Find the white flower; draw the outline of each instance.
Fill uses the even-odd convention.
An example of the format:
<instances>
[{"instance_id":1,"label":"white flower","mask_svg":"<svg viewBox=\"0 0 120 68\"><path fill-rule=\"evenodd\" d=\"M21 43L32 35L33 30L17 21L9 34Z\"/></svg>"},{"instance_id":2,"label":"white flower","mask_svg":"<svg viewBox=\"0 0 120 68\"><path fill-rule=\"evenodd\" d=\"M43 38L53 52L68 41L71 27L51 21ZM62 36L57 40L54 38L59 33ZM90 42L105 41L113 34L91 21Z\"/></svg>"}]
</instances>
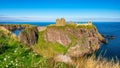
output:
<instances>
[{"instance_id":1,"label":"white flower","mask_svg":"<svg viewBox=\"0 0 120 68\"><path fill-rule=\"evenodd\" d=\"M4 58L4 61L6 61L6 58Z\"/></svg>"},{"instance_id":2,"label":"white flower","mask_svg":"<svg viewBox=\"0 0 120 68\"><path fill-rule=\"evenodd\" d=\"M8 65L5 66L8 67Z\"/></svg>"},{"instance_id":3,"label":"white flower","mask_svg":"<svg viewBox=\"0 0 120 68\"><path fill-rule=\"evenodd\" d=\"M18 50L13 51L16 53L17 51Z\"/></svg>"},{"instance_id":4,"label":"white flower","mask_svg":"<svg viewBox=\"0 0 120 68\"><path fill-rule=\"evenodd\" d=\"M34 54L37 55L37 53Z\"/></svg>"},{"instance_id":5,"label":"white flower","mask_svg":"<svg viewBox=\"0 0 120 68\"><path fill-rule=\"evenodd\" d=\"M13 61L10 62L13 63Z\"/></svg>"},{"instance_id":6,"label":"white flower","mask_svg":"<svg viewBox=\"0 0 120 68\"><path fill-rule=\"evenodd\" d=\"M10 58L10 56L7 57Z\"/></svg>"},{"instance_id":7,"label":"white flower","mask_svg":"<svg viewBox=\"0 0 120 68\"><path fill-rule=\"evenodd\" d=\"M17 63L16 66L18 65Z\"/></svg>"}]
</instances>

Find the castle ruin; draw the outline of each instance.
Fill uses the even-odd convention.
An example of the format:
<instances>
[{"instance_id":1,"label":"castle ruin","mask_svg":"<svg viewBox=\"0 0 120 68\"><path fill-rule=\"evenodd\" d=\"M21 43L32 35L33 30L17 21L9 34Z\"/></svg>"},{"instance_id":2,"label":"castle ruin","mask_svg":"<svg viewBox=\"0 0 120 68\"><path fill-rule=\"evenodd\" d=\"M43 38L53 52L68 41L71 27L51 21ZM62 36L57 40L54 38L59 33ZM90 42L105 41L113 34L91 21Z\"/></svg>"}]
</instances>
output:
<instances>
[{"instance_id":1,"label":"castle ruin","mask_svg":"<svg viewBox=\"0 0 120 68\"><path fill-rule=\"evenodd\" d=\"M64 18L60 18L62 19L56 19L56 26L65 26L66 24L66 22Z\"/></svg>"}]
</instances>

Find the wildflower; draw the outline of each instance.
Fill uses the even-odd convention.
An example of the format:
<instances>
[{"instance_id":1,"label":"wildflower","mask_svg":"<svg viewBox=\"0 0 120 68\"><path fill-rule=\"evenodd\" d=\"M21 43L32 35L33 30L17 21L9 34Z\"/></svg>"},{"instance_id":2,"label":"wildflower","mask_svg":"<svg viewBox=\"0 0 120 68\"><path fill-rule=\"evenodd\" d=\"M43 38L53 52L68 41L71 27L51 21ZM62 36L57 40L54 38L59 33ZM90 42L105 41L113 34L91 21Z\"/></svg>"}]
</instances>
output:
<instances>
[{"instance_id":1,"label":"wildflower","mask_svg":"<svg viewBox=\"0 0 120 68\"><path fill-rule=\"evenodd\" d=\"M10 58L10 56L7 57Z\"/></svg>"},{"instance_id":2,"label":"wildflower","mask_svg":"<svg viewBox=\"0 0 120 68\"><path fill-rule=\"evenodd\" d=\"M34 54L37 55L37 53Z\"/></svg>"},{"instance_id":3,"label":"wildflower","mask_svg":"<svg viewBox=\"0 0 120 68\"><path fill-rule=\"evenodd\" d=\"M13 51L16 53L17 51L18 50Z\"/></svg>"},{"instance_id":4,"label":"wildflower","mask_svg":"<svg viewBox=\"0 0 120 68\"><path fill-rule=\"evenodd\" d=\"M10 62L13 63L13 61Z\"/></svg>"},{"instance_id":5,"label":"wildflower","mask_svg":"<svg viewBox=\"0 0 120 68\"><path fill-rule=\"evenodd\" d=\"M8 65L5 66L8 67Z\"/></svg>"},{"instance_id":6,"label":"wildflower","mask_svg":"<svg viewBox=\"0 0 120 68\"><path fill-rule=\"evenodd\" d=\"M6 58L4 58L4 61L6 61Z\"/></svg>"},{"instance_id":7,"label":"wildflower","mask_svg":"<svg viewBox=\"0 0 120 68\"><path fill-rule=\"evenodd\" d=\"M16 66L18 65L17 63Z\"/></svg>"}]
</instances>

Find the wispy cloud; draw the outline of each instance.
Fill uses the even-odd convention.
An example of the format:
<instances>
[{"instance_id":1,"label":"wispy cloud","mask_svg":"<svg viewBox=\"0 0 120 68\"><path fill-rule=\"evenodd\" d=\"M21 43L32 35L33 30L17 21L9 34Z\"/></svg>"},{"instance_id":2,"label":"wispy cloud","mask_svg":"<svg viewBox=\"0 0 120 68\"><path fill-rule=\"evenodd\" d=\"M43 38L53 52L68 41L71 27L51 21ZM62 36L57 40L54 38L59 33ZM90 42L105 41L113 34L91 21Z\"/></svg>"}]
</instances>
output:
<instances>
[{"instance_id":1,"label":"wispy cloud","mask_svg":"<svg viewBox=\"0 0 120 68\"><path fill-rule=\"evenodd\" d=\"M54 17L49 17L48 18L42 17L26 17L12 16L8 16L0 15L0 22L55 22L56 18ZM86 22L90 20L94 22L120 22L120 18L89 18L75 17L66 17L64 18L68 21L82 22ZM61 18L60 16L59 18Z\"/></svg>"}]
</instances>

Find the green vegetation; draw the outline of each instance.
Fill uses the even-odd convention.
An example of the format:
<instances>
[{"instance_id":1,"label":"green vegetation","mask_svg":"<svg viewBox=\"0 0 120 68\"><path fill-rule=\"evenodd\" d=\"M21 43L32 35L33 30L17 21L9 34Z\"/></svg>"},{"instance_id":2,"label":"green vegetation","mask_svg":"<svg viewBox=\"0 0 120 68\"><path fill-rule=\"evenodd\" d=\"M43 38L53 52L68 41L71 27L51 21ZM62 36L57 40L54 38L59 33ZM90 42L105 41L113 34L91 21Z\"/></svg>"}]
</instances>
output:
<instances>
[{"instance_id":1,"label":"green vegetation","mask_svg":"<svg viewBox=\"0 0 120 68\"><path fill-rule=\"evenodd\" d=\"M66 24L65 27L69 27L74 29L75 28L77 27L77 24Z\"/></svg>"},{"instance_id":2,"label":"green vegetation","mask_svg":"<svg viewBox=\"0 0 120 68\"><path fill-rule=\"evenodd\" d=\"M57 26L53 24L52 24L46 27L58 28L59 29L63 29L67 27L75 29L73 28L85 28L86 29L97 28L93 25L79 25L72 23L73 24L70 23L68 24L67 24L64 26Z\"/></svg>"},{"instance_id":3,"label":"green vegetation","mask_svg":"<svg viewBox=\"0 0 120 68\"><path fill-rule=\"evenodd\" d=\"M95 26L93 25L79 25L76 27L80 28L84 28L88 29L95 28Z\"/></svg>"},{"instance_id":4,"label":"green vegetation","mask_svg":"<svg viewBox=\"0 0 120 68\"><path fill-rule=\"evenodd\" d=\"M33 52L32 51L31 49L26 47L21 43L16 40L11 38L9 35L3 33L5 32L1 31L0 31L2 35L0 37L0 47L1 45L0 52L1 52L0 55L0 68L6 68L4 67L14 68L18 67L19 68L24 67L28 67L28 68L32 66L36 66L35 65L41 58L42 57Z\"/></svg>"},{"instance_id":5,"label":"green vegetation","mask_svg":"<svg viewBox=\"0 0 120 68\"><path fill-rule=\"evenodd\" d=\"M27 47L23 44L16 40L10 37L10 35L4 33L6 32L0 30L0 68L73 68L73 66L67 65L64 63L56 63L52 60L48 58L43 57L40 55L39 55L32 50L32 49ZM53 47L58 49L55 50L62 53L63 50L60 50L65 48L61 47L56 48L58 47L57 46Z\"/></svg>"},{"instance_id":6,"label":"green vegetation","mask_svg":"<svg viewBox=\"0 0 120 68\"><path fill-rule=\"evenodd\" d=\"M72 46L75 46L77 43L77 38L75 36L70 34L69 36L72 42L68 45Z\"/></svg>"},{"instance_id":7,"label":"green vegetation","mask_svg":"<svg viewBox=\"0 0 120 68\"><path fill-rule=\"evenodd\" d=\"M85 36L84 35L81 39L81 44L85 44L86 40Z\"/></svg>"},{"instance_id":8,"label":"green vegetation","mask_svg":"<svg viewBox=\"0 0 120 68\"><path fill-rule=\"evenodd\" d=\"M65 52L67 48L62 45L58 43L53 43L48 41L48 42L45 41L43 36L44 34L43 35L44 31L40 32L39 33L38 43L36 44L32 47L34 51L41 55L45 57L52 57L56 54L64 54L64 52Z\"/></svg>"}]
</instances>

